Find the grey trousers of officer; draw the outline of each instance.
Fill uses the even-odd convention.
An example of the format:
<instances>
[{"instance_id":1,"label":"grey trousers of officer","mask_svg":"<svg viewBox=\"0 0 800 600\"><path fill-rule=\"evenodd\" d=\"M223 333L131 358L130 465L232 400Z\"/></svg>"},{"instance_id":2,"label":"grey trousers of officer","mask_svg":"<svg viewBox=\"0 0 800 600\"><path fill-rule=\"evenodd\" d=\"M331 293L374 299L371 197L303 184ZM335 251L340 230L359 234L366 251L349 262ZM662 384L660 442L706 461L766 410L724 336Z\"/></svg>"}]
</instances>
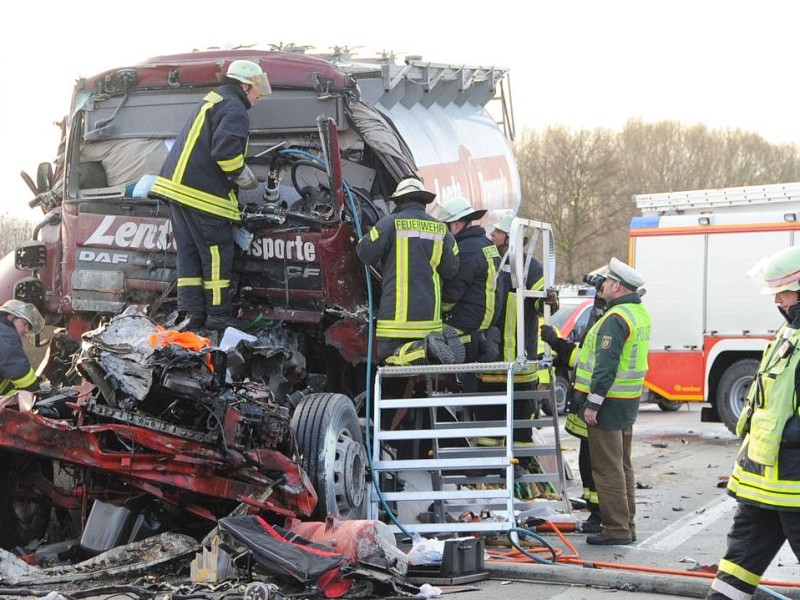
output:
<instances>
[{"instance_id":1,"label":"grey trousers of officer","mask_svg":"<svg viewBox=\"0 0 800 600\"><path fill-rule=\"evenodd\" d=\"M631 456L632 434L632 426L622 430L602 430L594 426L588 428L588 440L591 459L592 474L599 501L603 526L607 536L615 538L631 538L636 535L635 524L635 479Z\"/></svg>"}]
</instances>

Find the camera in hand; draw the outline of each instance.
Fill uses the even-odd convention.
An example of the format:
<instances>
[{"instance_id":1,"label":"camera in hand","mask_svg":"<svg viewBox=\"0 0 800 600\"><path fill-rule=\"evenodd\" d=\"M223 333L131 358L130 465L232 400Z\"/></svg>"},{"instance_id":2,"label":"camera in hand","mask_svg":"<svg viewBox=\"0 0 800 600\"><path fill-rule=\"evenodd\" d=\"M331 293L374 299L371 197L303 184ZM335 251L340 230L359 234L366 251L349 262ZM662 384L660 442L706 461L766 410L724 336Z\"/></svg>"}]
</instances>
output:
<instances>
[{"instance_id":1,"label":"camera in hand","mask_svg":"<svg viewBox=\"0 0 800 600\"><path fill-rule=\"evenodd\" d=\"M584 274L582 278L583 282L593 287L599 291L607 277L597 274Z\"/></svg>"}]
</instances>

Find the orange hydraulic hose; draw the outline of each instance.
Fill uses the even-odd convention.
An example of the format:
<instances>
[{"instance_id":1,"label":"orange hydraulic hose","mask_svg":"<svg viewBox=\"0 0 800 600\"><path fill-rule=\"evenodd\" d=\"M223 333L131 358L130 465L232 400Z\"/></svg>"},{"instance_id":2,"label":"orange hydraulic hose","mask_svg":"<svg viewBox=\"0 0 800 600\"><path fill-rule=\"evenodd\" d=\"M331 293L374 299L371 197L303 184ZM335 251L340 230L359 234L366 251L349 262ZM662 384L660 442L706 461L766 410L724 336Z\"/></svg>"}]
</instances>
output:
<instances>
[{"instance_id":1,"label":"orange hydraulic hose","mask_svg":"<svg viewBox=\"0 0 800 600\"><path fill-rule=\"evenodd\" d=\"M572 553L568 555L562 554L561 550L556 549L557 562L595 568L606 568L635 571L666 575L675 575L698 578L713 579L716 574L699 571L691 571L617 563L590 561L581 558L576 549L566 538L556 524L546 522L545 524L555 533ZM535 562L517 550L505 552L487 550L487 553L499 560L505 560L511 562ZM800 582L788 582L769 580L761 580L760 585L771 587L775 586L795 588L800 588ZM548 549L542 546L535 546L530 548L526 547L526 551L534 553L550 553Z\"/></svg>"}]
</instances>

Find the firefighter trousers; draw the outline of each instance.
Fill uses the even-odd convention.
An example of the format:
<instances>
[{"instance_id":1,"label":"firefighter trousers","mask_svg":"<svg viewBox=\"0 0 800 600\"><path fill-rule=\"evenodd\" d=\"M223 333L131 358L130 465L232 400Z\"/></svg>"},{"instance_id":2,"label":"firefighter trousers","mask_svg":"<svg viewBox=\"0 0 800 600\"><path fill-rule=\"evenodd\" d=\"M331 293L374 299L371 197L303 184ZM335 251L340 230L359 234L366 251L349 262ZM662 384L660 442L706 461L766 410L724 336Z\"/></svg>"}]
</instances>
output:
<instances>
[{"instance_id":1,"label":"firefighter trousers","mask_svg":"<svg viewBox=\"0 0 800 600\"><path fill-rule=\"evenodd\" d=\"M584 438L580 438L579 455L579 473L581 478L583 494L583 498L587 503L587 507L592 517L596 520L601 520L598 497L592 473L591 455L589 447L588 440Z\"/></svg>"},{"instance_id":2,"label":"firefighter trousers","mask_svg":"<svg viewBox=\"0 0 800 600\"><path fill-rule=\"evenodd\" d=\"M588 427L588 442L591 459L592 476L597 490L603 526L609 537L618 538L632 538L636 536L635 523L635 482L631 455L632 427L621 430L603 430L596 427Z\"/></svg>"},{"instance_id":3,"label":"firefighter trousers","mask_svg":"<svg viewBox=\"0 0 800 600\"><path fill-rule=\"evenodd\" d=\"M774 510L762 508L740 502L728 535L728 544L726 553L720 561L717 574L706 597L714 600L750 598L754 594L762 575L787 539L796 556L800 559L800 512Z\"/></svg>"},{"instance_id":4,"label":"firefighter trousers","mask_svg":"<svg viewBox=\"0 0 800 600\"><path fill-rule=\"evenodd\" d=\"M177 250L178 300L178 310L183 313L196 313L226 317L232 315L232 288L231 281L234 255L233 222L185 206L175 202L170 202L171 219Z\"/></svg>"}]
</instances>

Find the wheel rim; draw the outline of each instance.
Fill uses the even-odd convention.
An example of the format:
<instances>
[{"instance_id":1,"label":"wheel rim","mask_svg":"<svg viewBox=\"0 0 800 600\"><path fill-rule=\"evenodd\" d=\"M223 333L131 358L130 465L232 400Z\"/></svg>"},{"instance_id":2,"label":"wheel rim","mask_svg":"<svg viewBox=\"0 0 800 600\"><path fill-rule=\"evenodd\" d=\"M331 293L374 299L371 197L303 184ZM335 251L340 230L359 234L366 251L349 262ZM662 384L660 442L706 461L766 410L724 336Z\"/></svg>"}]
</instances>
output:
<instances>
[{"instance_id":1,"label":"wheel rim","mask_svg":"<svg viewBox=\"0 0 800 600\"><path fill-rule=\"evenodd\" d=\"M736 380L732 386L729 394L728 401L732 412L737 419L741 413L746 399L746 396L754 378L748 376L744 376Z\"/></svg>"},{"instance_id":2,"label":"wheel rim","mask_svg":"<svg viewBox=\"0 0 800 600\"><path fill-rule=\"evenodd\" d=\"M556 409L558 413L562 413L565 409L567 390L564 386L557 384L555 387L555 393Z\"/></svg>"},{"instance_id":3,"label":"wheel rim","mask_svg":"<svg viewBox=\"0 0 800 600\"><path fill-rule=\"evenodd\" d=\"M360 507L363 503L366 486L365 469L366 459L362 445L353 439L349 431L343 429L338 435L335 452L332 477L335 500L339 514L346 518L355 507Z\"/></svg>"}]
</instances>

